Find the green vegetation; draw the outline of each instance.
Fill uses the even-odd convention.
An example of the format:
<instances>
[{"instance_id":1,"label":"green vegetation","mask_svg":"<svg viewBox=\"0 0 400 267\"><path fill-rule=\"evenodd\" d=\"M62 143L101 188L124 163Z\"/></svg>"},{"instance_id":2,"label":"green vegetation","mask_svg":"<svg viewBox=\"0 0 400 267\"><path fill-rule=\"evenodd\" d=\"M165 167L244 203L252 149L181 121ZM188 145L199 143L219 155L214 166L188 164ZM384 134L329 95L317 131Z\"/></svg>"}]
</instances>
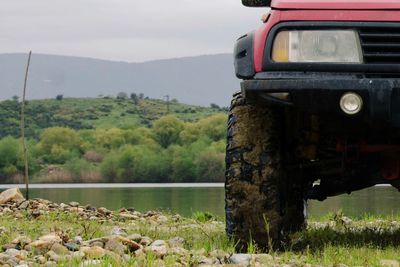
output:
<instances>
[{"instance_id":1,"label":"green vegetation","mask_svg":"<svg viewBox=\"0 0 400 267\"><path fill-rule=\"evenodd\" d=\"M118 219L117 215L111 220L105 220L101 222L82 219L77 212L49 211L34 219L29 212L23 212L18 216L18 220L14 220L14 216L11 212L0 217L0 224L3 228L3 233L0 237L0 246L10 243L21 234L33 240L48 233L56 231L57 233L72 239L76 236L80 236L85 240L107 236L115 227L124 229L126 236L137 234L156 240L169 240L176 237L183 238L185 252L179 257L168 254L162 258L164 266L173 266L184 258L188 265L195 265L204 258L212 259L221 257L221 260L226 261L234 253L235 245L226 237L224 229L224 222L217 220L213 215L197 213L191 218L185 218L178 215L164 214L165 218L161 222L151 219L135 219L127 223L126 219ZM381 262L392 262L400 261L399 251L400 217L376 218L367 217L352 221L345 217L336 217L323 221L310 221L308 229L291 237L292 246L280 251L268 251L268 256L254 245L248 253L253 254L266 266L309 266L383 266ZM129 263L133 266L150 266L159 259L155 254L149 253L139 256L132 253L132 257ZM60 261L60 266L80 266L81 261L65 262ZM102 266L108 266L108 259L104 257ZM111 261L112 266L118 266L118 262ZM343 218L347 222L342 224Z\"/></svg>"},{"instance_id":2,"label":"green vegetation","mask_svg":"<svg viewBox=\"0 0 400 267\"><path fill-rule=\"evenodd\" d=\"M142 96L132 95L130 100L124 94L115 99L110 98L86 99L68 99L60 97L53 100L37 100L29 102L27 113L27 129L31 172L34 176L32 181L56 183L71 182L210 182L223 181L224 170L225 131L226 115L219 107L208 108L185 105L174 101L170 102L171 115L165 114L166 102L159 100L146 99ZM18 113L20 103L16 100L0 101L0 123L5 126L0 129L0 182L21 182L22 164L22 151L19 144Z\"/></svg>"}]
</instances>

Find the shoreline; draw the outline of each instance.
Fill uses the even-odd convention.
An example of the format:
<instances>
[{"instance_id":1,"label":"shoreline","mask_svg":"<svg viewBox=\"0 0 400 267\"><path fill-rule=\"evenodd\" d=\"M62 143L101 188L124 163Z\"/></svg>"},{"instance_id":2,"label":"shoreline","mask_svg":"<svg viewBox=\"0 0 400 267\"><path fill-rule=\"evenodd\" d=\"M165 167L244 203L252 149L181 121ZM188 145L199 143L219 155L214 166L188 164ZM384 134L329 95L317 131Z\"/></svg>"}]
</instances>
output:
<instances>
[{"instance_id":1,"label":"shoreline","mask_svg":"<svg viewBox=\"0 0 400 267\"><path fill-rule=\"evenodd\" d=\"M29 187L31 189L76 189L105 188L224 188L224 183L71 183L49 184L30 184ZM17 187L22 190L26 189L25 188L25 184L0 184L0 189L9 189ZM378 184L373 187L391 187L391 184Z\"/></svg>"},{"instance_id":2,"label":"shoreline","mask_svg":"<svg viewBox=\"0 0 400 267\"><path fill-rule=\"evenodd\" d=\"M225 183L92 183L94 184L86 183L79 183L73 184L69 183L67 184L30 184L29 187L31 189L69 189L78 188L76 189L85 188L223 188ZM25 184L0 184L0 189L8 189L17 187L21 189L25 189Z\"/></svg>"}]
</instances>

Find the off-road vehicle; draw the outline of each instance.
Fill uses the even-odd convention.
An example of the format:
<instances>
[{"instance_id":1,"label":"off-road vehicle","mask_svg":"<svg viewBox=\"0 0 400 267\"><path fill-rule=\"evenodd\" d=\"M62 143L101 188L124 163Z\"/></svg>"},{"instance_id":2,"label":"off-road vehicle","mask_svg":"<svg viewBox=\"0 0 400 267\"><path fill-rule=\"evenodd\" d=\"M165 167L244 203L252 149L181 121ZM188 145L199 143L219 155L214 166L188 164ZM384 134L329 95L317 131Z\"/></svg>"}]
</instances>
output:
<instances>
[{"instance_id":1,"label":"off-road vehicle","mask_svg":"<svg viewBox=\"0 0 400 267\"><path fill-rule=\"evenodd\" d=\"M324 200L328 197L346 193L384 183L400 188L400 0L241 0L245 6L266 7L262 28L238 38L234 53L234 63L237 77L241 78L241 92L234 95L229 113L226 164L226 227L228 235L238 242L238 249L246 249L247 243L255 241L260 248L282 245L289 233L302 229L306 222L306 202L310 199Z\"/></svg>"}]
</instances>

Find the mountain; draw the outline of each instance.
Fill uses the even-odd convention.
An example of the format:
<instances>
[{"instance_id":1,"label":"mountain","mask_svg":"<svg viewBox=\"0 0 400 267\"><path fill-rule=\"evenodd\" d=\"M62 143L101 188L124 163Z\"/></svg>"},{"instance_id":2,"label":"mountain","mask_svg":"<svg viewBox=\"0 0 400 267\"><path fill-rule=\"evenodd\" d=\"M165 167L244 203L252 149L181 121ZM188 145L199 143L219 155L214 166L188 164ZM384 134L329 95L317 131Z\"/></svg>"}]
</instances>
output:
<instances>
[{"instance_id":1,"label":"mountain","mask_svg":"<svg viewBox=\"0 0 400 267\"><path fill-rule=\"evenodd\" d=\"M232 54L221 54L152 61L141 63L130 63L77 57L33 54L30 69L27 95L29 99L55 98L59 94L69 97L96 97L100 95L115 95L120 92L133 93L141 93L152 98L161 98L167 95L182 102L197 105L207 105L214 103L223 106L228 106L231 95L239 88L239 82L234 75ZM0 54L0 99L8 99L15 95L21 95L23 84L25 68L27 58L27 54Z\"/></svg>"}]
</instances>

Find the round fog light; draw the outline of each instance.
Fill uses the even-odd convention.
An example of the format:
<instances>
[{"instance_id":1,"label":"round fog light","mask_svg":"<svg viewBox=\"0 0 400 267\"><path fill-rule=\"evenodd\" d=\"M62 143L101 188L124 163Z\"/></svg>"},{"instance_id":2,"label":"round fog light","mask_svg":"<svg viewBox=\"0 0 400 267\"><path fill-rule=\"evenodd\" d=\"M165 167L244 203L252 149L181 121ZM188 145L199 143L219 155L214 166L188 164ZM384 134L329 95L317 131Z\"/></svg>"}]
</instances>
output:
<instances>
[{"instance_id":1,"label":"round fog light","mask_svg":"<svg viewBox=\"0 0 400 267\"><path fill-rule=\"evenodd\" d=\"M343 95L340 100L340 106L343 111L347 114L352 115L357 114L362 108L363 102L362 97L355 93L347 93Z\"/></svg>"}]
</instances>

